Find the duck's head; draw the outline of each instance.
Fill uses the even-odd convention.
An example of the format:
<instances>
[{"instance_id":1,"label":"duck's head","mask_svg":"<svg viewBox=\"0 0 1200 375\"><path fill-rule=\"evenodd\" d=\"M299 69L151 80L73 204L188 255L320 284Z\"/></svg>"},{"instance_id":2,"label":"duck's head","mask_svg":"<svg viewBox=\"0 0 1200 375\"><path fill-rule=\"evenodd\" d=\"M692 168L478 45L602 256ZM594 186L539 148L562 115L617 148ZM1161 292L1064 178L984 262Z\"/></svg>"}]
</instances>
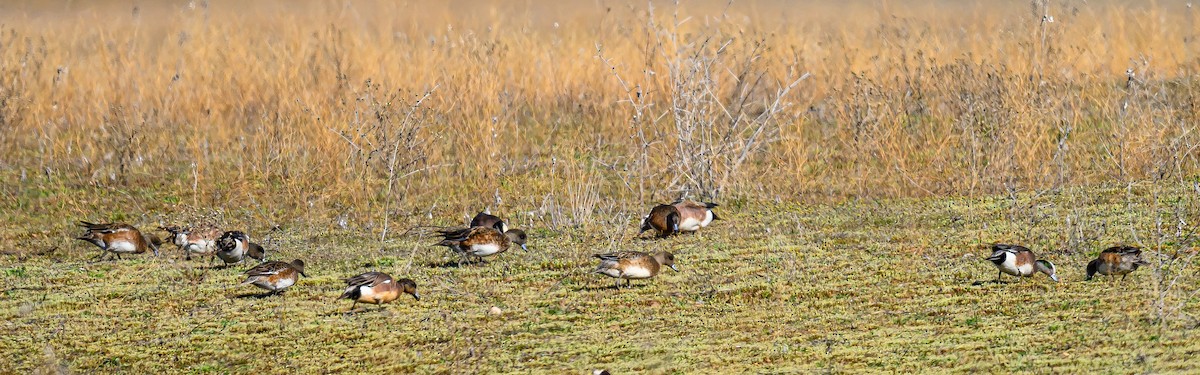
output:
<instances>
[{"instance_id":1,"label":"duck's head","mask_svg":"<svg viewBox=\"0 0 1200 375\"><path fill-rule=\"evenodd\" d=\"M511 229L504 233L509 240L515 244L519 245L522 249L527 251L526 243L528 238L526 233L519 229Z\"/></svg>"},{"instance_id":2,"label":"duck's head","mask_svg":"<svg viewBox=\"0 0 1200 375\"><path fill-rule=\"evenodd\" d=\"M679 268L675 265L675 257L672 253L664 251L659 253L655 255L655 260L659 262L661 265L666 266L679 273Z\"/></svg>"},{"instance_id":3,"label":"duck's head","mask_svg":"<svg viewBox=\"0 0 1200 375\"><path fill-rule=\"evenodd\" d=\"M1048 261L1044 260L1036 260L1036 265L1037 271L1041 272L1049 276L1054 282L1059 282L1059 278L1056 274L1056 268L1054 264Z\"/></svg>"},{"instance_id":4,"label":"duck's head","mask_svg":"<svg viewBox=\"0 0 1200 375\"><path fill-rule=\"evenodd\" d=\"M297 270L300 274L301 275L305 277L309 276L304 272L305 264L302 260L296 259L290 263L291 266Z\"/></svg>"},{"instance_id":5,"label":"duck's head","mask_svg":"<svg viewBox=\"0 0 1200 375\"><path fill-rule=\"evenodd\" d=\"M417 291L417 285L413 280L405 278L397 281L397 285L401 288L403 292L413 296L416 300L420 301L420 296Z\"/></svg>"}]
</instances>

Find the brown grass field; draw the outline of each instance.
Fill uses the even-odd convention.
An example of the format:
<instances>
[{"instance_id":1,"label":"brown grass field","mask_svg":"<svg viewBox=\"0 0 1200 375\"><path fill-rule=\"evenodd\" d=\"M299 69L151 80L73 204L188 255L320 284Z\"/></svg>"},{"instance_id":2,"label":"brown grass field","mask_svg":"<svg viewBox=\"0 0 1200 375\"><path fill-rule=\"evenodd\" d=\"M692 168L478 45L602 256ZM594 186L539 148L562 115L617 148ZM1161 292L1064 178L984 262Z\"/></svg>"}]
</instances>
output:
<instances>
[{"instance_id":1,"label":"brown grass field","mask_svg":"<svg viewBox=\"0 0 1200 375\"><path fill-rule=\"evenodd\" d=\"M1200 194L1200 10L1189 2L1049 1L883 1L583 2L197 1L100 1L11 1L0 3L0 323L0 373L163 372L587 373L604 367L616 373L1007 372L1196 372L1197 247ZM164 254L93 263L96 248L76 240L78 220L128 222L148 230L159 225L209 223L249 232L280 260L305 259L311 275L280 297L241 298L255 290L235 287L244 268L210 269L166 245ZM479 266L445 267L454 258L433 239L430 226L456 226L485 206L531 233L530 252L506 252ZM718 202L722 220L698 234L655 241L632 239L642 216L655 204L682 197ZM630 289L610 290L611 280L590 273L593 253L637 249L679 253L682 268ZM384 310L345 314L341 279L369 269L415 279L424 299L401 300ZM1042 277L995 285L986 244L1021 242L1058 265L1062 284ZM1102 248L1115 243L1141 244L1153 262L1123 282L1083 281L1083 267Z\"/></svg>"}]
</instances>

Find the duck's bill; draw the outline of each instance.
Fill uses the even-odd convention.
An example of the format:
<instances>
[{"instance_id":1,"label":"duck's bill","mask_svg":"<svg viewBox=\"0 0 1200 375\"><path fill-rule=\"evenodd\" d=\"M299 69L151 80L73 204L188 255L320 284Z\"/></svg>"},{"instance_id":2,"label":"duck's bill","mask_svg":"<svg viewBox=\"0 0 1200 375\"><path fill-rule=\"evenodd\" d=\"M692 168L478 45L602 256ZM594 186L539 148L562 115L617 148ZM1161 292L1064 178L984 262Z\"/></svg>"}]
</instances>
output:
<instances>
[{"instance_id":1,"label":"duck's bill","mask_svg":"<svg viewBox=\"0 0 1200 375\"><path fill-rule=\"evenodd\" d=\"M520 246L524 251L528 251L526 244L521 244Z\"/></svg>"},{"instance_id":2,"label":"duck's bill","mask_svg":"<svg viewBox=\"0 0 1200 375\"><path fill-rule=\"evenodd\" d=\"M670 265L669 267L673 270L677 272L679 272L679 268L675 265Z\"/></svg>"},{"instance_id":3,"label":"duck's bill","mask_svg":"<svg viewBox=\"0 0 1200 375\"><path fill-rule=\"evenodd\" d=\"M1060 280L1058 276L1056 275L1050 275L1050 278L1055 282L1059 282Z\"/></svg>"},{"instance_id":4,"label":"duck's bill","mask_svg":"<svg viewBox=\"0 0 1200 375\"><path fill-rule=\"evenodd\" d=\"M420 300L420 296L419 294L414 292L412 295L413 296L415 300L419 301Z\"/></svg>"}]
</instances>

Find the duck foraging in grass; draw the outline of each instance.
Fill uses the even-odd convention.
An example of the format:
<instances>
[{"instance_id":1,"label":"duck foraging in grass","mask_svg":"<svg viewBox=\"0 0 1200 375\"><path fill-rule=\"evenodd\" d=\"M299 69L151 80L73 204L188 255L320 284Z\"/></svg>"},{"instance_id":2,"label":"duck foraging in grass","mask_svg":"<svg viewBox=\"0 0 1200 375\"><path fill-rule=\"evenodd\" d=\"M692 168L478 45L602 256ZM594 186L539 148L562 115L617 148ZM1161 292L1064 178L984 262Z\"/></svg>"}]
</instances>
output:
<instances>
[{"instance_id":1,"label":"duck foraging in grass","mask_svg":"<svg viewBox=\"0 0 1200 375\"><path fill-rule=\"evenodd\" d=\"M497 216L492 215L486 210L478 213L470 222L469 227L488 227L496 229L503 233L508 231L508 226L502 219Z\"/></svg>"},{"instance_id":2,"label":"duck foraging in grass","mask_svg":"<svg viewBox=\"0 0 1200 375\"><path fill-rule=\"evenodd\" d=\"M165 227L160 226L159 229L170 233L172 242L180 248L185 254L185 260L190 260L193 254L200 256L215 256L217 239L222 235L222 231L218 228L207 226L194 228L190 227L171 226Z\"/></svg>"},{"instance_id":3,"label":"duck foraging in grass","mask_svg":"<svg viewBox=\"0 0 1200 375\"><path fill-rule=\"evenodd\" d=\"M1002 274L1007 274L1020 277L1030 277L1039 271L1047 275L1054 281L1058 283L1059 279L1056 274L1056 268L1053 263L1043 260L1038 260L1032 251L1025 247L1017 245L1000 244L996 244L991 247L993 253L987 258L1000 270L996 281L999 282Z\"/></svg>"},{"instance_id":4,"label":"duck foraging in grass","mask_svg":"<svg viewBox=\"0 0 1200 375\"><path fill-rule=\"evenodd\" d=\"M1086 273L1086 280L1091 280L1095 274L1110 276L1110 279L1119 274L1123 281L1126 276L1139 268L1139 266L1151 265L1141 257L1141 252L1140 248L1132 246L1114 246L1102 251L1095 260L1091 261L1087 266Z\"/></svg>"},{"instance_id":5,"label":"duck foraging in grass","mask_svg":"<svg viewBox=\"0 0 1200 375\"><path fill-rule=\"evenodd\" d=\"M97 224L84 221L80 221L80 226L86 228L86 232L75 239L90 242L104 251L96 258L100 259L109 254L115 254L117 259L121 259L121 254L138 254L143 253L147 250L151 250L156 257L159 253L157 248L162 244L162 240L157 236L152 234L144 234L132 225L121 223L107 223Z\"/></svg>"},{"instance_id":6,"label":"duck foraging in grass","mask_svg":"<svg viewBox=\"0 0 1200 375\"><path fill-rule=\"evenodd\" d=\"M238 263L242 263L247 256L261 261L266 259L265 249L258 245L250 242L248 235L240 231L227 231L216 241L216 256L222 260L226 265Z\"/></svg>"},{"instance_id":7,"label":"duck foraging in grass","mask_svg":"<svg viewBox=\"0 0 1200 375\"><path fill-rule=\"evenodd\" d=\"M680 222L682 218L681 212L675 206L669 205L656 205L651 211L643 220L638 236L647 231L651 230L655 230L659 238L665 238L680 231Z\"/></svg>"},{"instance_id":8,"label":"duck foraging in grass","mask_svg":"<svg viewBox=\"0 0 1200 375\"><path fill-rule=\"evenodd\" d=\"M250 269L243 273L248 277L239 285L244 285L251 284L260 288L268 290L270 294L276 294L281 292L295 284L298 280L300 276L309 277L304 273L305 263L301 260L297 259L289 263L278 261L273 261L264 263Z\"/></svg>"},{"instance_id":9,"label":"duck foraging in grass","mask_svg":"<svg viewBox=\"0 0 1200 375\"><path fill-rule=\"evenodd\" d=\"M345 280L347 284L346 290L338 299L350 299L355 301L350 310L352 312L359 302L379 305L382 311L382 304L389 303L395 300L403 293L411 295L414 299L419 301L420 297L417 291L415 281L406 278L395 280L388 274L379 272L366 272Z\"/></svg>"},{"instance_id":10,"label":"duck foraging in grass","mask_svg":"<svg viewBox=\"0 0 1200 375\"><path fill-rule=\"evenodd\" d=\"M680 220L678 224L678 232L694 232L709 225L712 221L721 219L711 210L719 205L712 203L701 203L681 200L672 204L678 211L680 215Z\"/></svg>"},{"instance_id":11,"label":"duck foraging in grass","mask_svg":"<svg viewBox=\"0 0 1200 375\"><path fill-rule=\"evenodd\" d=\"M508 250L513 243L526 250L527 234L519 229L511 229L503 233L493 227L472 227L437 231L443 236L443 240L435 245L448 247L457 253L468 257L473 256L480 260L484 257L502 253Z\"/></svg>"},{"instance_id":12,"label":"duck foraging in grass","mask_svg":"<svg viewBox=\"0 0 1200 375\"><path fill-rule=\"evenodd\" d=\"M669 252L660 252L652 255L647 253L635 251L619 251L610 253L592 255L601 262L593 272L618 279L616 286L620 286L620 279L624 279L627 286L631 285L631 279L647 279L656 276L663 267L668 267L677 272L679 271L675 264L675 256Z\"/></svg>"}]
</instances>

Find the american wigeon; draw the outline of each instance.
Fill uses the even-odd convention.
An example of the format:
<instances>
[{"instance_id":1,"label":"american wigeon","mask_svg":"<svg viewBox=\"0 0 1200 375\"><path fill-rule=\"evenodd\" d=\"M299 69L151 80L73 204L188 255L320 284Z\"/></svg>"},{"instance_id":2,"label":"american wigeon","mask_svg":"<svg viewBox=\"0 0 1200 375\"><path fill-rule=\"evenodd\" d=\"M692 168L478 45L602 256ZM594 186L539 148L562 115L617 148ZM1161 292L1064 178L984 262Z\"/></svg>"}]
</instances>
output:
<instances>
[{"instance_id":1,"label":"american wigeon","mask_svg":"<svg viewBox=\"0 0 1200 375\"><path fill-rule=\"evenodd\" d=\"M490 214L486 211L481 211L471 220L469 226L472 227L489 227L494 228L502 232L508 232L508 225L500 218Z\"/></svg>"},{"instance_id":2,"label":"american wigeon","mask_svg":"<svg viewBox=\"0 0 1200 375\"><path fill-rule=\"evenodd\" d=\"M1053 263L1043 260L1038 260L1032 251L1025 247L1017 245L1000 244L996 244L992 246L993 253L986 259L993 262L999 270L1001 274L1008 274L1020 277L1029 277L1037 272L1041 272L1049 276L1054 281L1058 283L1059 279L1056 274L1056 268ZM1000 280L999 273L996 281Z\"/></svg>"},{"instance_id":3,"label":"american wigeon","mask_svg":"<svg viewBox=\"0 0 1200 375\"><path fill-rule=\"evenodd\" d=\"M714 220L719 220L719 218L712 209L718 206L716 203L701 203L690 201L678 201L672 205L679 211L681 220L678 225L679 232L695 232L701 228L706 227Z\"/></svg>"},{"instance_id":4,"label":"american wigeon","mask_svg":"<svg viewBox=\"0 0 1200 375\"><path fill-rule=\"evenodd\" d=\"M1142 266L1151 264L1141 257L1141 250L1133 246L1114 246L1102 251L1095 260L1091 261L1087 266L1087 270L1086 280L1091 280L1095 274L1107 275L1111 278L1117 275L1122 276L1122 280L1130 273Z\"/></svg>"},{"instance_id":5,"label":"american wigeon","mask_svg":"<svg viewBox=\"0 0 1200 375\"><path fill-rule=\"evenodd\" d=\"M618 287L621 278L626 280L626 286L630 285L632 279L645 279L653 277L658 274L662 266L666 266L677 272L679 271L675 264L675 258L673 254L668 252L660 252L652 255L647 253L635 251L619 251L611 253L593 255L601 262L593 272L619 279L617 283Z\"/></svg>"},{"instance_id":6,"label":"american wigeon","mask_svg":"<svg viewBox=\"0 0 1200 375\"><path fill-rule=\"evenodd\" d=\"M511 229L502 233L493 227L473 227L467 228L444 230L437 231L445 238L435 245L445 246L464 256L474 256L482 261L482 257L498 254L507 251L512 244L516 244L526 251L527 234L519 229Z\"/></svg>"},{"instance_id":7,"label":"american wigeon","mask_svg":"<svg viewBox=\"0 0 1200 375\"><path fill-rule=\"evenodd\" d=\"M676 233L680 230L680 223L682 216L680 212L675 206L669 205L656 205L644 219L642 225L638 234L639 236L646 231L654 229L660 238L664 238Z\"/></svg>"},{"instance_id":8,"label":"american wigeon","mask_svg":"<svg viewBox=\"0 0 1200 375\"><path fill-rule=\"evenodd\" d=\"M415 281L406 278L395 280L388 274L379 272L366 272L345 280L347 284L346 290L338 299L350 299L355 301L350 310L352 312L358 303L364 303L380 305L391 302L395 300L403 293L407 293L419 301L420 297L417 291Z\"/></svg>"},{"instance_id":9,"label":"american wigeon","mask_svg":"<svg viewBox=\"0 0 1200 375\"><path fill-rule=\"evenodd\" d=\"M295 284L298 280L300 276L307 276L304 272L304 261L297 259L289 263L278 261L274 261L263 263L246 271L247 278L240 285L252 284L260 288L268 290L272 295L280 292Z\"/></svg>"},{"instance_id":10,"label":"american wigeon","mask_svg":"<svg viewBox=\"0 0 1200 375\"><path fill-rule=\"evenodd\" d=\"M246 256L261 261L265 261L267 256L266 251L262 246L258 244L253 242L249 242L247 246L246 252Z\"/></svg>"},{"instance_id":11,"label":"american wigeon","mask_svg":"<svg viewBox=\"0 0 1200 375\"><path fill-rule=\"evenodd\" d=\"M163 243L158 236L151 234L144 234L132 225L121 223L107 223L97 224L84 221L80 221L80 226L86 228L86 232L75 239L90 242L104 251L96 258L102 258L110 253L115 254L119 260L122 254L138 254L143 253L147 250L151 250L157 257L158 253L158 247Z\"/></svg>"},{"instance_id":12,"label":"american wigeon","mask_svg":"<svg viewBox=\"0 0 1200 375\"><path fill-rule=\"evenodd\" d=\"M248 235L240 231L227 231L218 238L216 242L216 255L226 264L242 263L247 256L261 261L265 259L265 250L260 246L250 242Z\"/></svg>"},{"instance_id":13,"label":"american wigeon","mask_svg":"<svg viewBox=\"0 0 1200 375\"><path fill-rule=\"evenodd\" d=\"M184 252L186 260L190 260L193 254L200 256L215 256L217 239L224 233L218 228L209 226L193 227L188 227L172 226L164 227L160 226L159 229L170 233L172 241L175 244Z\"/></svg>"}]
</instances>

